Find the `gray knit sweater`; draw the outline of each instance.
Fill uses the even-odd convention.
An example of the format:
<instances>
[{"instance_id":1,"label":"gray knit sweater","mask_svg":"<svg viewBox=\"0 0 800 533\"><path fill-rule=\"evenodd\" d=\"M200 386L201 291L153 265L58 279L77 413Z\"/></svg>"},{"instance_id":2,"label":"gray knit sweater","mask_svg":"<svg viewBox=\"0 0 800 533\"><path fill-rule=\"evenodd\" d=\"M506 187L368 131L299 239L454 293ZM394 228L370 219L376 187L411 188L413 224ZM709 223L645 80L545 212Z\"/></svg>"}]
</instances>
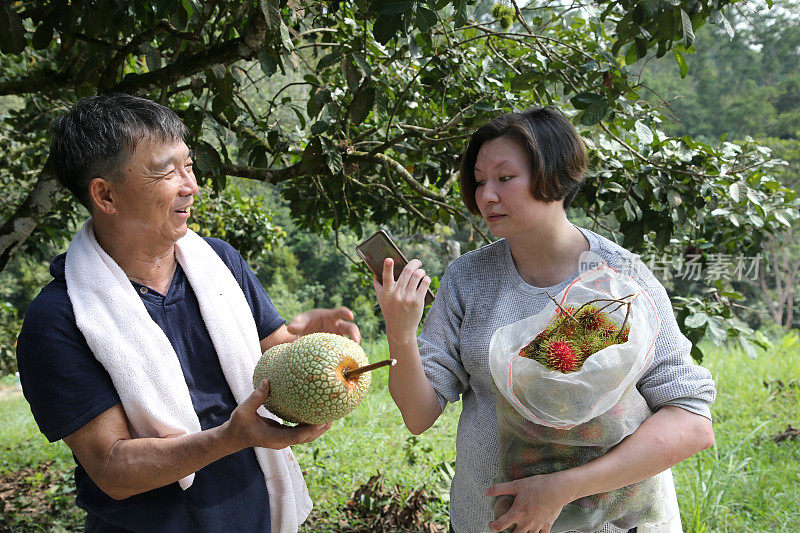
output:
<instances>
[{"instance_id":1,"label":"gray knit sweater","mask_svg":"<svg viewBox=\"0 0 800 533\"><path fill-rule=\"evenodd\" d=\"M548 300L543 291L556 295L578 276L576 272L558 285L544 288L530 286L520 277L513 262L508 241L502 240L463 255L452 263L442 277L435 301L428 312L419 340L423 367L444 408L447 402L464 401L457 431L455 476L451 488L451 522L456 533L472 533L488 531L488 521L493 519L489 498L484 495L484 490L493 484L498 471L496 398L489 366L488 348L491 336L497 328L540 312ZM711 418L709 407L716 395L714 383L708 370L693 363L690 356L691 342L680 333L666 290L639 260L635 278L655 303L661 324L652 365L636 385L653 412L663 405L672 405ZM590 244L591 251L602 257L614 268L629 268L635 256L611 241L588 230L581 229ZM620 531L607 525L602 531Z\"/></svg>"}]
</instances>

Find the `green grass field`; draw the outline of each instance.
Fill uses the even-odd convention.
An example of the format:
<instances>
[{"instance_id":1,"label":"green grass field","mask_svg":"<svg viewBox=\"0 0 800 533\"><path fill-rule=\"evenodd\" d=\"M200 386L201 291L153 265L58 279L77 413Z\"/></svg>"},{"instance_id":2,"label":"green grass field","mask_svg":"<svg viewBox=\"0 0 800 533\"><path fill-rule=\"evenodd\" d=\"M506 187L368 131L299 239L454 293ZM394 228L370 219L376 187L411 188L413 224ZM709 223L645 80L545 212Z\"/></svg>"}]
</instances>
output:
<instances>
[{"instance_id":1,"label":"green grass field","mask_svg":"<svg viewBox=\"0 0 800 533\"><path fill-rule=\"evenodd\" d=\"M799 531L800 517L800 441L795 437L778 442L773 438L791 427L800 427L800 341L795 333L778 342L773 350L752 360L737 348L708 349L705 363L717 380L718 396L714 409L716 446L674 468L684 528L688 532ZM426 521L447 524L445 465L454 459L456 425L461 405L450 406L430 431L416 438L407 431L388 393L385 370L374 373L371 391L360 407L345 419L337 422L323 437L308 445L295 448L315 505L311 523L301 531L334 530L354 490L380 471L386 492L396 493L402 501L424 486L430 497L424 511ZM22 478L28 490L4 494L0 531L72 529L81 521L80 513L72 507L68 472L72 464L71 454L63 443L49 444L38 432L23 398L7 391L0 399L0 492L13 474L53 460L45 472L32 472ZM366 345L371 362L387 356L385 342ZM363 509L378 508L384 501L349 502ZM36 504L36 490L49 505Z\"/></svg>"}]
</instances>

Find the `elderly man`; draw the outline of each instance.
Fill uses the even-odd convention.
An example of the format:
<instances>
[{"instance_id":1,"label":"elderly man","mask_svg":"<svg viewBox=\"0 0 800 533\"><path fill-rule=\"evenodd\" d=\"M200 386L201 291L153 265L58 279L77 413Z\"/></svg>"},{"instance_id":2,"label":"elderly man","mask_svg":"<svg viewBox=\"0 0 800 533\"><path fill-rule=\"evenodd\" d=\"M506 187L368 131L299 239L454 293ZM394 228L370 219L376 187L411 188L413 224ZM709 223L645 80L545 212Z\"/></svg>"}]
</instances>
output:
<instances>
[{"instance_id":1,"label":"elderly man","mask_svg":"<svg viewBox=\"0 0 800 533\"><path fill-rule=\"evenodd\" d=\"M67 114L53 121L50 158L59 179L93 214L64 253L52 260L52 280L28 308L16 351L23 390L40 429L51 442L63 438L76 459L77 504L87 511L86 531L295 531L311 510L311 501L289 445L310 442L325 432L330 425L283 427L261 407L269 393L266 381L253 391L251 372L262 351L316 330L344 334L360 342L359 332L348 309L306 311L287 327L243 258L225 241L201 238L186 228L194 197L198 192L190 151L184 141L186 129L174 112L149 100L120 94L83 98Z\"/></svg>"}]
</instances>

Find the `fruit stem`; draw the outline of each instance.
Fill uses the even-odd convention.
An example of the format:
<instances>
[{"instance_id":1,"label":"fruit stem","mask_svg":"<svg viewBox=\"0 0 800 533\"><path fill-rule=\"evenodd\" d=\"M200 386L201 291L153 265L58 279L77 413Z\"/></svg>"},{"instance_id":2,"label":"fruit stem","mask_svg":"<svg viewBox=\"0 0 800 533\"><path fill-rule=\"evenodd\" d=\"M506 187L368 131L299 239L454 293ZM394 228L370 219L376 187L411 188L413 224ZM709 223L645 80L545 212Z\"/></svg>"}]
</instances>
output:
<instances>
[{"instance_id":1,"label":"fruit stem","mask_svg":"<svg viewBox=\"0 0 800 533\"><path fill-rule=\"evenodd\" d=\"M374 370L381 367L389 365L393 366L397 363L397 359L390 359L385 360L360 367L346 370L342 372L344 378L349 379L362 373Z\"/></svg>"}]
</instances>

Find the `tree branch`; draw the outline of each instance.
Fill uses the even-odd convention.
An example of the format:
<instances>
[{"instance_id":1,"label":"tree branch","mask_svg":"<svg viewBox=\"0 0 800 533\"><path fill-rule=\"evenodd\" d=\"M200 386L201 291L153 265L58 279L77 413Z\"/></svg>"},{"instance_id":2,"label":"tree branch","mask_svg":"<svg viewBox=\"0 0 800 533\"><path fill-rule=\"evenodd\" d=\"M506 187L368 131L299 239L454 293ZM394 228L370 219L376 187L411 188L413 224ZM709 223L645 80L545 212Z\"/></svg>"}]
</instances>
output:
<instances>
[{"instance_id":1,"label":"tree branch","mask_svg":"<svg viewBox=\"0 0 800 533\"><path fill-rule=\"evenodd\" d=\"M0 271L2 271L13 255L27 239L39 223L68 192L57 182L48 161L40 174L38 180L26 198L0 228Z\"/></svg>"},{"instance_id":2,"label":"tree branch","mask_svg":"<svg viewBox=\"0 0 800 533\"><path fill-rule=\"evenodd\" d=\"M300 162L294 165L277 169L260 168L243 165L233 164L225 164L220 167L227 175L232 176L261 181L273 184L279 183L302 175L306 171Z\"/></svg>"},{"instance_id":3,"label":"tree branch","mask_svg":"<svg viewBox=\"0 0 800 533\"><path fill-rule=\"evenodd\" d=\"M134 93L155 86L160 86L165 83L175 83L181 79L202 71L214 65L221 64L228 64L243 59L250 59L262 46L266 37L266 25L264 19L256 18L248 27L242 36L211 47L189 56L185 56L174 63L147 73L135 74L129 74L120 82L108 88L106 92L121 92Z\"/></svg>"},{"instance_id":4,"label":"tree branch","mask_svg":"<svg viewBox=\"0 0 800 533\"><path fill-rule=\"evenodd\" d=\"M347 157L356 160L367 161L376 159L387 164L396 171L413 190L422 196L434 200L443 201L446 196L434 193L427 188L414 178L400 163L383 153L375 153L373 156L365 152L354 151Z\"/></svg>"},{"instance_id":5,"label":"tree branch","mask_svg":"<svg viewBox=\"0 0 800 533\"><path fill-rule=\"evenodd\" d=\"M47 72L45 71L24 79L0 82L0 95L18 95L30 93L38 93L57 90L70 83L71 77L65 72Z\"/></svg>"}]
</instances>

